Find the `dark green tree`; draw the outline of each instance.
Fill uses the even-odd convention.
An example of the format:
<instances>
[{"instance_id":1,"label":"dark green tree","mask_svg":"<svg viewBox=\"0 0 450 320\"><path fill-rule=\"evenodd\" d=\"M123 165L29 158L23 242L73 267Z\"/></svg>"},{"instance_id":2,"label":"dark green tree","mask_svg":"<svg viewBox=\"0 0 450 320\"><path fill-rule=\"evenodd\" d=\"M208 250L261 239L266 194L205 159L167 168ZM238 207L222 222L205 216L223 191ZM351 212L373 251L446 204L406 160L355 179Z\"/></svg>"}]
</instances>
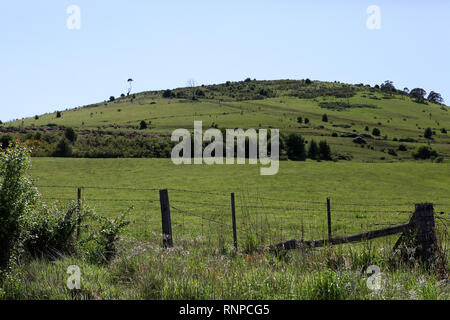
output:
<instances>
[{"instance_id":1,"label":"dark green tree","mask_svg":"<svg viewBox=\"0 0 450 320\"><path fill-rule=\"evenodd\" d=\"M143 119L140 123L140 130L148 129L147 128L147 124Z\"/></svg>"},{"instance_id":2,"label":"dark green tree","mask_svg":"<svg viewBox=\"0 0 450 320\"><path fill-rule=\"evenodd\" d=\"M300 134L296 133L291 133L288 137L286 143L287 154L289 159L297 161L305 161L306 159L306 155L305 144L304 140Z\"/></svg>"},{"instance_id":3,"label":"dark green tree","mask_svg":"<svg viewBox=\"0 0 450 320\"><path fill-rule=\"evenodd\" d=\"M77 134L73 128L69 127L68 126L65 130L64 135L66 139L68 139L71 143L75 143L75 142L77 139Z\"/></svg>"},{"instance_id":4,"label":"dark green tree","mask_svg":"<svg viewBox=\"0 0 450 320\"><path fill-rule=\"evenodd\" d=\"M424 137L427 139L431 139L433 134L433 132L431 128L426 128L424 133Z\"/></svg>"},{"instance_id":5,"label":"dark green tree","mask_svg":"<svg viewBox=\"0 0 450 320\"><path fill-rule=\"evenodd\" d=\"M324 140L319 142L319 156L321 160L330 160L332 159L331 154L331 149L327 142Z\"/></svg>"},{"instance_id":6,"label":"dark green tree","mask_svg":"<svg viewBox=\"0 0 450 320\"><path fill-rule=\"evenodd\" d=\"M308 156L310 159L317 160L319 157L319 148L317 144L314 140L311 140L310 145L309 143Z\"/></svg>"}]
</instances>

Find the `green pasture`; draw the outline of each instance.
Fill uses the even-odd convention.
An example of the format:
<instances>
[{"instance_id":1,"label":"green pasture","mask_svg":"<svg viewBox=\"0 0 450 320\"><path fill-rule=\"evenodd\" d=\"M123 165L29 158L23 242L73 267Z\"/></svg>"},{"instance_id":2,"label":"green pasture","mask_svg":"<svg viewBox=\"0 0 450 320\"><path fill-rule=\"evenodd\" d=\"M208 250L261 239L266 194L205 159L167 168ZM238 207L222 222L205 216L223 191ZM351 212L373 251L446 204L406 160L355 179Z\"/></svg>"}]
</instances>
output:
<instances>
[{"instance_id":1,"label":"green pasture","mask_svg":"<svg viewBox=\"0 0 450 320\"><path fill-rule=\"evenodd\" d=\"M334 236L343 236L407 222L416 202L434 202L436 212L450 212L450 197L447 189L450 184L450 164L425 162L381 163L331 162L302 162L282 161L277 176L260 176L259 165L174 165L170 159L74 159L34 158L33 162L32 175L45 200L65 202L76 199L77 187L83 187L84 204L95 209L98 213L113 217L133 204L134 208L130 216L132 222L127 232L140 239L148 238L152 234L160 234L161 220L158 189L169 189L169 197L172 208L173 227L175 238L200 236L209 241L217 241L220 234L228 244L232 242L230 192L236 193L236 205L239 234L243 237L249 234L263 237L265 242L274 242L302 237L316 239L326 237L327 231L326 198L330 196Z\"/></svg>"}]
</instances>

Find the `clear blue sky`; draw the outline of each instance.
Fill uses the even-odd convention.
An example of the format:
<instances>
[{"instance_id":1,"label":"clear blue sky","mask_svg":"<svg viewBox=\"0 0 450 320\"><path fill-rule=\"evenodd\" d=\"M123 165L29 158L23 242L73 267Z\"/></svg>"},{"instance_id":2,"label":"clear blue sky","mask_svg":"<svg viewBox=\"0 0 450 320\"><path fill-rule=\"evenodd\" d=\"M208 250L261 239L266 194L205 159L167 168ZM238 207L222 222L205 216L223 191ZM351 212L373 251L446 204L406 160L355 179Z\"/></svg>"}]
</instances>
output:
<instances>
[{"instance_id":1,"label":"clear blue sky","mask_svg":"<svg viewBox=\"0 0 450 320\"><path fill-rule=\"evenodd\" d=\"M191 1L107 0L44 0L40 1L2 0L0 4L0 120L5 121L105 100L111 95L118 96L126 91L128 77L135 79L133 92L185 86L188 79L193 78L199 84L208 84L239 80L249 77L259 79L310 79L372 84L377 84L389 79L398 87L419 87L440 92L448 105L450 101L450 0L419 1L415 0L381 1L373 0L336 1L264 0ZM365 11L369 5L378 5L381 9L381 30L370 30L365 26L368 15ZM69 30L66 26L67 15L66 10L69 5L78 5L81 10L81 30Z\"/></svg>"}]
</instances>

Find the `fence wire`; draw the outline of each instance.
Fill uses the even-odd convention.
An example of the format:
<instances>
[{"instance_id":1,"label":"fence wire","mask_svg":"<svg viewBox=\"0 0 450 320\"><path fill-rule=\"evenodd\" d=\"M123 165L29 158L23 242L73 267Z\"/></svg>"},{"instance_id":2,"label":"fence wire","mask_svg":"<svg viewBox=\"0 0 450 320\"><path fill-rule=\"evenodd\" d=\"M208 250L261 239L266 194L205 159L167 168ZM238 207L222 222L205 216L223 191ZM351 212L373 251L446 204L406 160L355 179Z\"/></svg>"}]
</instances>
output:
<instances>
[{"instance_id":1,"label":"fence wire","mask_svg":"<svg viewBox=\"0 0 450 320\"><path fill-rule=\"evenodd\" d=\"M264 245L270 245L294 239L299 240L319 240L328 238L328 214L326 196L320 201L314 191L314 200L294 199L278 199L274 196L260 195L247 191L235 192L235 206L238 243L241 247ZM176 188L168 188L169 195L174 243L188 241L204 242L213 247L222 248L233 244L233 232L230 193L211 190L192 190ZM126 231L126 235L144 241L161 235L161 212L158 188L112 187L98 186L83 186L82 191L82 205L91 208L99 214L113 219L132 206L129 218L131 222ZM332 237L343 237L402 224L408 223L414 209L414 203L409 203L403 199L378 201L372 198L359 198L357 202L335 197L330 199L331 231ZM39 189L43 195L43 201L66 203L77 200L77 186L40 185ZM443 198L435 202L436 224L446 237L449 223L450 201Z\"/></svg>"}]
</instances>

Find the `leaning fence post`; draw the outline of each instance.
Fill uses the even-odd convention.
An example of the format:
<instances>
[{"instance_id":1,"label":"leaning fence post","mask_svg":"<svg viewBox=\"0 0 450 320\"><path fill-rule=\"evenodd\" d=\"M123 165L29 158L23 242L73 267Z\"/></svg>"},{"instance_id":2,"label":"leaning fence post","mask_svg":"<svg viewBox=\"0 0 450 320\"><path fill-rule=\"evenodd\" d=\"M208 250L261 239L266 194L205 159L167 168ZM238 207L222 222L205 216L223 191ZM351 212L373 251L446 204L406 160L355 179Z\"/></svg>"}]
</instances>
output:
<instances>
[{"instance_id":1,"label":"leaning fence post","mask_svg":"<svg viewBox=\"0 0 450 320\"><path fill-rule=\"evenodd\" d=\"M82 196L82 189L79 187L77 190L77 211L78 215L77 220L77 232L76 236L78 240L79 239L81 230L81 214Z\"/></svg>"},{"instance_id":2,"label":"leaning fence post","mask_svg":"<svg viewBox=\"0 0 450 320\"><path fill-rule=\"evenodd\" d=\"M420 204L415 204L414 222L417 230L416 239L418 246L416 249L416 253L420 256L423 262L429 262L434 260L437 243L436 235L435 231L434 210L432 203L422 203Z\"/></svg>"},{"instance_id":3,"label":"leaning fence post","mask_svg":"<svg viewBox=\"0 0 450 320\"><path fill-rule=\"evenodd\" d=\"M168 190L166 189L159 191L160 195L160 200L162 219L163 246L165 248L169 247L173 247L172 231L171 224L170 205L169 203Z\"/></svg>"},{"instance_id":4,"label":"leaning fence post","mask_svg":"<svg viewBox=\"0 0 450 320\"><path fill-rule=\"evenodd\" d=\"M330 242L331 244L332 237L331 220L331 212L330 199L328 196L327 201L327 212L328 230L328 239Z\"/></svg>"},{"instance_id":5,"label":"leaning fence post","mask_svg":"<svg viewBox=\"0 0 450 320\"><path fill-rule=\"evenodd\" d=\"M232 214L232 218L233 232L234 246L236 250L238 249L237 238L236 218L235 213L235 197L234 193L231 193L231 202Z\"/></svg>"}]
</instances>

